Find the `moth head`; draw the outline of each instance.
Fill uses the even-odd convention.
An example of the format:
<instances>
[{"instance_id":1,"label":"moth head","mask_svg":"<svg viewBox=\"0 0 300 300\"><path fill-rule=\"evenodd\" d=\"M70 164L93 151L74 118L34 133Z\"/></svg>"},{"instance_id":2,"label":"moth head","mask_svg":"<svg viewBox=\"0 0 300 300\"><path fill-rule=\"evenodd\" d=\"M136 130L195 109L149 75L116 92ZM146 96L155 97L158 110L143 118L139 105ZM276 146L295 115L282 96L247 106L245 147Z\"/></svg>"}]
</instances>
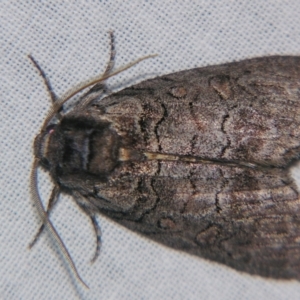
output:
<instances>
[{"instance_id":1,"label":"moth head","mask_svg":"<svg viewBox=\"0 0 300 300\"><path fill-rule=\"evenodd\" d=\"M40 165L46 169L49 170L52 168L55 163L56 162L52 159L57 155L52 151L58 151L61 147L58 142L59 142L58 134L59 125L55 124L51 124L47 126L45 130L41 131L36 137L34 143L34 154L35 156L38 160Z\"/></svg>"}]
</instances>

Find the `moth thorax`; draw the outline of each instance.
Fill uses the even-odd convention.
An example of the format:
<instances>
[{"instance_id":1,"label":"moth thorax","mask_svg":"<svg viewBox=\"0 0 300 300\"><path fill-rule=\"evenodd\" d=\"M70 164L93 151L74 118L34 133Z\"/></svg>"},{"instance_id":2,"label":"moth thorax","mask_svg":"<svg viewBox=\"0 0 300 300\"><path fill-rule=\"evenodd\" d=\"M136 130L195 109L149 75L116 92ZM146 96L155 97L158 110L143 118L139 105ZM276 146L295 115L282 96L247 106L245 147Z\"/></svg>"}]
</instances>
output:
<instances>
[{"instance_id":1,"label":"moth thorax","mask_svg":"<svg viewBox=\"0 0 300 300\"><path fill-rule=\"evenodd\" d=\"M94 175L106 175L113 171L119 162L118 161L120 138L113 128L111 128L109 123L98 123L90 119L64 118L61 123L47 133L43 138L39 138L39 153L42 158L41 162L46 162L51 168L55 168L55 173L64 174L84 173Z\"/></svg>"},{"instance_id":2,"label":"moth thorax","mask_svg":"<svg viewBox=\"0 0 300 300\"><path fill-rule=\"evenodd\" d=\"M118 163L118 158L120 139L115 130L111 128L110 123L106 122L97 122L91 119L77 119L66 119L62 121L61 126L64 142L62 161L63 169L72 171L83 171L88 173L98 175L96 174L103 175L108 174L115 168Z\"/></svg>"}]
</instances>

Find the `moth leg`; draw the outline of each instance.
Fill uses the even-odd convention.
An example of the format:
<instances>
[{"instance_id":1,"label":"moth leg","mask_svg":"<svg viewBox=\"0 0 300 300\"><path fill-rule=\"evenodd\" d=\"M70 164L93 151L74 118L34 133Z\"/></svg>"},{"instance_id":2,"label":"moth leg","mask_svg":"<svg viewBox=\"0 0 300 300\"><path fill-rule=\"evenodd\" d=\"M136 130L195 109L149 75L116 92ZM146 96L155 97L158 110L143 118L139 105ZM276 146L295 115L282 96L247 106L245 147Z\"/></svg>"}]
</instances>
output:
<instances>
[{"instance_id":1,"label":"moth leg","mask_svg":"<svg viewBox=\"0 0 300 300\"><path fill-rule=\"evenodd\" d=\"M116 51L115 48L115 42L114 35L113 31L109 31L110 39L110 56L109 61L107 65L106 69L103 75L105 76L110 74L112 72L115 62Z\"/></svg>"},{"instance_id":2,"label":"moth leg","mask_svg":"<svg viewBox=\"0 0 300 300\"><path fill-rule=\"evenodd\" d=\"M55 205L58 201L58 197L60 193L59 187L57 186L55 186L52 191L51 195L49 199L48 205L46 211L46 212L49 217L50 212L51 212ZM41 234L45 228L45 224L42 224L39 229L31 243L29 245L29 249L31 249L37 241L41 235Z\"/></svg>"},{"instance_id":3,"label":"moth leg","mask_svg":"<svg viewBox=\"0 0 300 300\"><path fill-rule=\"evenodd\" d=\"M114 67L115 63L116 50L115 49L115 40L113 31L109 31L110 39L110 57L105 70L103 77L110 75ZM108 89L105 83L102 82L97 84L92 88L96 88L98 91L100 86L101 87L105 93Z\"/></svg>"},{"instance_id":4,"label":"moth leg","mask_svg":"<svg viewBox=\"0 0 300 300\"><path fill-rule=\"evenodd\" d=\"M110 92L104 80L101 82L96 84L85 94L81 97L82 100L81 105L83 106L87 106L91 104L98 99L99 99L99 95L100 96L109 92ZM104 77L110 75L114 67L115 63L116 50L115 49L115 41L113 31L109 31L110 39L110 57L105 70L102 76Z\"/></svg>"},{"instance_id":5,"label":"moth leg","mask_svg":"<svg viewBox=\"0 0 300 300\"><path fill-rule=\"evenodd\" d=\"M43 79L46 89L49 94L52 103L55 103L56 102L58 98L54 92L50 82L45 73L42 69L38 63L33 57L32 55L28 55L28 57L31 61L38 71L40 75ZM60 119L61 119L61 111L63 111L63 107L61 107L59 111L57 113L57 118Z\"/></svg>"},{"instance_id":6,"label":"moth leg","mask_svg":"<svg viewBox=\"0 0 300 300\"><path fill-rule=\"evenodd\" d=\"M78 205L84 212L84 213L88 215L93 225L96 238L96 249L93 258L91 259L91 263L94 263L98 257L100 253L101 245L101 240L102 232L100 227L97 221L95 213L96 208L81 195L77 192L74 192L73 195Z\"/></svg>"},{"instance_id":7,"label":"moth leg","mask_svg":"<svg viewBox=\"0 0 300 300\"><path fill-rule=\"evenodd\" d=\"M91 215L90 217L93 225L96 237L96 249L93 258L91 259L91 263L94 263L99 256L100 252L101 244L101 240L102 232L100 227L95 216L96 215Z\"/></svg>"}]
</instances>

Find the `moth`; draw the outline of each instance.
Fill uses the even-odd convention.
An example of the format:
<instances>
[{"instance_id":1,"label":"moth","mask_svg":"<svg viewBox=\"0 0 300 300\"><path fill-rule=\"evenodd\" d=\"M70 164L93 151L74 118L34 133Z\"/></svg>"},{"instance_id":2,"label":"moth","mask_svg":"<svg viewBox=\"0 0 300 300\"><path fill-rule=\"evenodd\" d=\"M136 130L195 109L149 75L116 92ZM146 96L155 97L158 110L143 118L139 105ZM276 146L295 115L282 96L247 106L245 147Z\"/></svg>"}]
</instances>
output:
<instances>
[{"instance_id":1,"label":"moth","mask_svg":"<svg viewBox=\"0 0 300 300\"><path fill-rule=\"evenodd\" d=\"M121 71L112 72L115 51L112 33L111 59L104 75L81 86L61 99L57 99L44 73L32 57L32 61L43 76L53 101L52 108L35 140L34 151L35 159L32 176L33 193L38 205L43 224L38 233L37 239L46 223L55 236L60 239L48 217L60 193L69 193L91 221L97 235L97 247L93 261L99 255L101 231L94 216L99 213L105 215L122 225L167 246L224 264L237 270L265 277L281 279L300 279L300 201L298 189L288 170L299 158L300 138L300 56L271 56L178 72L145 81L112 94L107 93L105 80ZM39 166L49 172L55 184L46 212L40 202L37 186L36 173ZM85 87L91 87L68 113L63 113L62 106L70 97ZM66 248L59 239L65 255L71 260Z\"/></svg>"}]
</instances>

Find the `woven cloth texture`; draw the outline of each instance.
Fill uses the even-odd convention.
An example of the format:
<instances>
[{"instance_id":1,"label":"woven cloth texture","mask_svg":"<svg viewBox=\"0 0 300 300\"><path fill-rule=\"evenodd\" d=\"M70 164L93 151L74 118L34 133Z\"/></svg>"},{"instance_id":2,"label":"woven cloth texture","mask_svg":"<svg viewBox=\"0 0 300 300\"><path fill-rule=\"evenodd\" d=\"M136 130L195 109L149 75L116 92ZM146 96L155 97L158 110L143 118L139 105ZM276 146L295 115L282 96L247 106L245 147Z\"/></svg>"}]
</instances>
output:
<instances>
[{"instance_id":1,"label":"woven cloth texture","mask_svg":"<svg viewBox=\"0 0 300 300\"><path fill-rule=\"evenodd\" d=\"M240 273L226 267L164 247L125 229L100 215L96 217L101 225L103 242L99 259L92 266L90 262L95 246L94 232L88 219L68 196L62 196L52 214L51 219L68 248L81 275L90 288L86 289L77 281L49 232L44 232L35 246L29 252L28 247L41 222L31 196L29 184L30 171L33 160L32 143L50 107L50 101L42 79L27 57L30 53L38 61L50 80L56 94L60 96L77 84L104 71L109 55L109 30L114 30L117 50L116 61L117 67L149 54L160 54L155 58L149 59L109 80L111 90L117 90L145 79L186 69L275 54L284 55L300 55L300 1L251 0L227 1L200 0L188 1L88 1L4 1L0 2L1 59L0 64L0 151L1 174L0 205L0 299L269 299L299 299L300 285L297 281L275 281ZM45 204L53 186L48 175L39 171L39 189Z\"/></svg>"}]
</instances>

